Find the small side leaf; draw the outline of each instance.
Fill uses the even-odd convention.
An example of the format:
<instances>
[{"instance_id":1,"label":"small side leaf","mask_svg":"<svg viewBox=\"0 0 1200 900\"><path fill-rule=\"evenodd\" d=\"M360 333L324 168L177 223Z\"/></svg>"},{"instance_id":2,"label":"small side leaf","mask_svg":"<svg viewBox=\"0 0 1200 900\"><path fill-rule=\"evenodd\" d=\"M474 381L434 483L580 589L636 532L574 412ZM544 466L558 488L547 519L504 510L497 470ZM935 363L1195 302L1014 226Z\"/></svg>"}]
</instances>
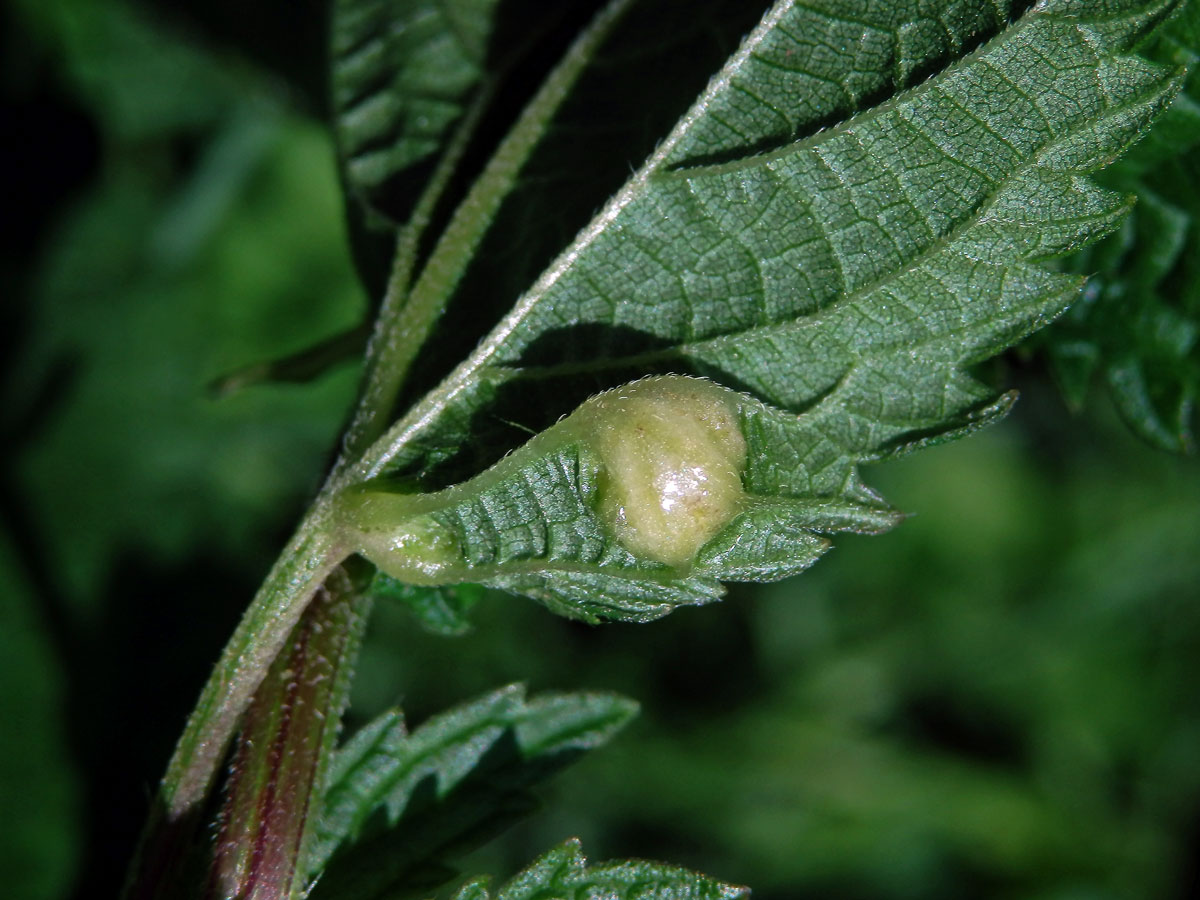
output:
<instances>
[{"instance_id":1,"label":"small side leaf","mask_svg":"<svg viewBox=\"0 0 1200 900\"><path fill-rule=\"evenodd\" d=\"M810 439L803 420L702 379L664 376L642 380L588 400L579 410L473 480L441 492L419 495L387 492L386 486L371 485L345 496L343 522L349 539L366 557L396 578L421 583L480 582L535 598L560 613L592 622L604 619L648 622L680 606L708 603L722 596L721 581L777 579L809 567L830 546L826 535L836 532L878 533L900 518L853 475L817 485L800 482Z\"/></svg>"},{"instance_id":2,"label":"small side leaf","mask_svg":"<svg viewBox=\"0 0 1200 900\"><path fill-rule=\"evenodd\" d=\"M435 717L410 734L399 711L388 712L357 733L335 757L314 847L308 858L311 878L319 875L341 845L358 840L374 817L380 830L349 851L340 870L329 872L330 882L355 882L354 890L322 883L322 896L360 896L368 884L380 892L456 847L498 813L507 813L518 803L521 812L528 812L527 789L590 749L603 745L638 712L635 702L616 695L599 693L545 694L526 701L523 686L513 684ZM387 865L360 866L359 857L387 858Z\"/></svg>"},{"instance_id":3,"label":"small side leaf","mask_svg":"<svg viewBox=\"0 0 1200 900\"><path fill-rule=\"evenodd\" d=\"M209 384L209 391L217 397L231 396L253 386L269 383L304 383L320 377L335 367L360 357L366 344L369 331L365 324L359 324L287 356L253 363L222 375Z\"/></svg>"},{"instance_id":4,"label":"small side leaf","mask_svg":"<svg viewBox=\"0 0 1200 900\"><path fill-rule=\"evenodd\" d=\"M506 75L556 26L575 17L573 7L525 2L500 4L499 0L335 0L332 21L331 72L335 138L347 197L352 245L359 268L373 298L379 296L392 265L397 230L407 225L419 233L450 183Z\"/></svg>"},{"instance_id":5,"label":"small side leaf","mask_svg":"<svg viewBox=\"0 0 1200 900\"><path fill-rule=\"evenodd\" d=\"M488 878L476 878L464 885L454 896L454 900L536 900L551 896L558 900L589 900L602 897L608 900L735 900L751 896L747 888L726 884L702 874L665 864L636 860L615 861L587 866L579 840L572 839L548 852L494 893L488 892Z\"/></svg>"},{"instance_id":6,"label":"small side leaf","mask_svg":"<svg viewBox=\"0 0 1200 900\"><path fill-rule=\"evenodd\" d=\"M404 583L381 572L377 572L367 589L368 594L378 599L401 603L415 616L422 627L429 632L441 636L452 637L464 635L471 630L470 611L483 595L485 590L481 585L463 584L426 587Z\"/></svg>"}]
</instances>

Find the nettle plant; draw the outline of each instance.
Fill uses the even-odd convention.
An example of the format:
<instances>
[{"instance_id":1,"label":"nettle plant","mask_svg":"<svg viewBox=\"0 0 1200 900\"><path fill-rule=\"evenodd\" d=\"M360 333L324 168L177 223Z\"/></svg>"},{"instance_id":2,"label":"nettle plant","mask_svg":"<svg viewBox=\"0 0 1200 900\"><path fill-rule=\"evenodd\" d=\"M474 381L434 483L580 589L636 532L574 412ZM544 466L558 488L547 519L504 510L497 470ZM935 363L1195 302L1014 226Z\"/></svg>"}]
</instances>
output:
<instances>
[{"instance_id":1,"label":"nettle plant","mask_svg":"<svg viewBox=\"0 0 1200 900\"><path fill-rule=\"evenodd\" d=\"M524 5L484 0L335 0L332 20L335 129L357 262L375 307L360 398L330 475L233 635L178 743L128 881L127 897L369 898L425 895L456 877L444 861L470 844L509 797L610 738L637 712L633 700L606 694L526 695L508 686L409 729L394 710L337 744L356 653L372 601L406 603L435 625L464 616L464 584L497 587L579 620L645 622L722 597L722 582L779 580L813 565L837 532L882 533L901 517L862 480L859 466L965 434L1004 416L1015 396L984 384L971 370L1061 315L1080 295L1082 276L1051 262L1118 229L1133 200L1090 179L1140 139L1181 89L1191 13L1166 0L936 0L776 2L755 25L746 4L633 3ZM454 897L734 898L748 891L669 865L632 861L587 865L577 842L567 840L499 889L472 878ZM1127 396L1131 419L1185 437L1192 382ZM565 171L556 161L578 141L619 148L607 169ZM646 115L608 124L602 106L618 89L645 94ZM629 147L650 153L630 176ZM1066 361L1079 340L1050 351Z\"/></svg>"}]
</instances>

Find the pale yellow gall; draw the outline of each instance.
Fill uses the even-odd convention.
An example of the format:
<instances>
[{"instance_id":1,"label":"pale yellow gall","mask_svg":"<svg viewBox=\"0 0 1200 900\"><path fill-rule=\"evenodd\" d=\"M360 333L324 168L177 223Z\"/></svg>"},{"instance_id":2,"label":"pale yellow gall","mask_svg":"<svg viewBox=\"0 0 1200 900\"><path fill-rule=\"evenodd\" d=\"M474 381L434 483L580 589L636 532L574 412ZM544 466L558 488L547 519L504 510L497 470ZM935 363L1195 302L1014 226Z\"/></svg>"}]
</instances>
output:
<instances>
[{"instance_id":1,"label":"pale yellow gall","mask_svg":"<svg viewBox=\"0 0 1200 900\"><path fill-rule=\"evenodd\" d=\"M741 480L746 458L746 444L739 423L735 393L703 379L665 376L645 379L591 398L570 418L602 462L602 484L598 511L620 543L637 556L682 568L692 563L698 551L741 511L746 497Z\"/></svg>"}]
</instances>

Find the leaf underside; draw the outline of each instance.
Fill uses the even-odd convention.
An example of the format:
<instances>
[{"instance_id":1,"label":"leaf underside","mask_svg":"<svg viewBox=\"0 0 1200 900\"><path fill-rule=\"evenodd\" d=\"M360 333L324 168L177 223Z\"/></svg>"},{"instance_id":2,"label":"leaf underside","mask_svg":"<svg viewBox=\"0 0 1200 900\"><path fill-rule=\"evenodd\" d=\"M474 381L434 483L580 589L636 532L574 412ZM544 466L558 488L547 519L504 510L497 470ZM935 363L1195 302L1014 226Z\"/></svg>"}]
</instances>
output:
<instances>
[{"instance_id":1,"label":"leaf underside","mask_svg":"<svg viewBox=\"0 0 1200 900\"><path fill-rule=\"evenodd\" d=\"M834 531L882 531L898 518L861 480L858 465L979 427L1005 413L1013 399L981 385L967 370L1053 320L1077 296L1080 280L1043 264L1114 230L1129 202L1087 178L1140 137L1179 87L1176 73L1123 52L1173 8L1169 2L1042 2L1013 21L1005 3L948 3L934 19L917 3L864 3L776 4L661 147L550 267L466 362L401 420L361 465L358 475L435 489L463 478L490 426L500 419L539 431L597 391L656 371L701 375L746 394L740 413L749 453L744 482L752 503L684 571L638 559L618 544L594 512L596 486L570 446L531 460L440 515L476 580L530 596L576 617L644 620L721 596L721 580L764 580L798 572L822 555Z\"/></svg>"},{"instance_id":2,"label":"leaf underside","mask_svg":"<svg viewBox=\"0 0 1200 900\"><path fill-rule=\"evenodd\" d=\"M466 151L480 123L480 115L498 106L508 110L513 98L496 101L517 68L538 53L540 43L555 44L559 31L582 22L592 1L569 5L545 5L532 0L363 0L335 0L331 22L331 76L333 123L355 259L373 298L379 299L387 280L398 231L417 217L432 215L433 209L418 212L423 191L442 176L460 177ZM433 193L442 194L450 187L443 182Z\"/></svg>"},{"instance_id":3,"label":"leaf underside","mask_svg":"<svg viewBox=\"0 0 1200 900\"><path fill-rule=\"evenodd\" d=\"M489 892L487 878L475 879L462 887L454 896L454 900L531 900L551 896L559 900L585 900L602 897L615 900L737 900L750 897L747 889L722 883L703 875L676 867L645 861L633 860L587 865L578 840L570 840L546 853L494 893Z\"/></svg>"},{"instance_id":4,"label":"leaf underside","mask_svg":"<svg viewBox=\"0 0 1200 900\"><path fill-rule=\"evenodd\" d=\"M468 99L485 75L487 45L497 0L450 0L444 3L427 0L337 0L334 13L333 58L334 102L339 114L336 127L350 188L365 195L380 188L389 178L434 156L444 143L446 135L462 115Z\"/></svg>"}]
</instances>

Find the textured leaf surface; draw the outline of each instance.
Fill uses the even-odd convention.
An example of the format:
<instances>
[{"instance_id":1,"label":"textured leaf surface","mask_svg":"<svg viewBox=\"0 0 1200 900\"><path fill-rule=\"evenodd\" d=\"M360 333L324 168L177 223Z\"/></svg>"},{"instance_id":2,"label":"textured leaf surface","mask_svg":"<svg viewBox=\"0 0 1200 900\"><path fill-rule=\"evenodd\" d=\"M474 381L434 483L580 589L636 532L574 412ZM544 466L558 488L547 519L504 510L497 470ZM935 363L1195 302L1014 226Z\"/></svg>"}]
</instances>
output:
<instances>
[{"instance_id":1,"label":"textured leaf surface","mask_svg":"<svg viewBox=\"0 0 1200 900\"><path fill-rule=\"evenodd\" d=\"M374 299L383 294L399 229L413 217L424 220L431 212L419 198L435 204L454 163L460 159L490 87L489 44L495 26L496 0L338 0L333 7L331 70L334 129L343 181L346 189L352 245L361 275Z\"/></svg>"},{"instance_id":2,"label":"textured leaf surface","mask_svg":"<svg viewBox=\"0 0 1200 900\"><path fill-rule=\"evenodd\" d=\"M579 841L571 840L548 852L494 893L489 892L486 878L477 879L463 886L453 900L530 900L550 896L564 900L584 900L601 897L617 900L732 900L750 897L747 889L722 883L704 875L676 867L638 860L633 860L587 865Z\"/></svg>"},{"instance_id":3,"label":"textured leaf surface","mask_svg":"<svg viewBox=\"0 0 1200 900\"><path fill-rule=\"evenodd\" d=\"M485 76L487 47L497 0L340 0L334 5L332 74L336 132L347 186L354 197L379 217L400 218L406 210L389 204L389 214L379 210L379 194L391 178L436 156L444 147L454 126L460 121L471 98Z\"/></svg>"},{"instance_id":4,"label":"textured leaf surface","mask_svg":"<svg viewBox=\"0 0 1200 900\"><path fill-rule=\"evenodd\" d=\"M1189 2L1141 52L1167 65L1186 65L1190 73L1182 91L1148 137L1125 158L1098 177L1101 183L1138 196L1138 204L1117 233L1065 261L1064 269L1091 276L1082 300L1041 339L1069 405L1081 409L1091 383L1099 375L1125 421L1142 439L1165 450L1194 452L1194 409L1200 389L1200 283L1195 262L1200 245L1200 102L1200 7Z\"/></svg>"},{"instance_id":5,"label":"textured leaf surface","mask_svg":"<svg viewBox=\"0 0 1200 900\"><path fill-rule=\"evenodd\" d=\"M383 837L412 855L389 854L390 865L371 865L372 871L359 873L350 865L351 874L368 878L373 884L397 877L393 869L424 863L421 852L431 855L460 839L497 811L482 801L448 815L442 810L432 818L425 804L452 808L454 794L489 755L496 756L506 735L513 751L503 762L504 772L489 764L485 780L498 786L489 803L512 803L511 791L523 790L584 752L606 742L637 713L634 702L613 694L544 694L527 701L522 687L514 684L435 717L410 734L399 711L388 712L358 732L335 757L320 822L309 860L312 875L320 873L340 843L357 839L371 816L381 810L389 828L414 814L424 825L406 842L397 841L395 833ZM420 808L410 816L410 807L420 794ZM351 894L365 890L360 884ZM368 846L369 855L380 856Z\"/></svg>"},{"instance_id":6,"label":"textured leaf surface","mask_svg":"<svg viewBox=\"0 0 1200 900\"><path fill-rule=\"evenodd\" d=\"M470 610L485 593L480 586L470 584L430 587L422 587L401 582L379 571L373 578L367 592L379 600L400 602L415 616L422 627L431 633L443 636L460 636L469 632L471 628L469 617Z\"/></svg>"},{"instance_id":7,"label":"textured leaf surface","mask_svg":"<svg viewBox=\"0 0 1200 900\"><path fill-rule=\"evenodd\" d=\"M442 492L414 497L363 492L347 518L362 527L364 553L382 566L396 566L400 577L429 573L444 580L473 579L535 597L564 614L593 621L603 618L645 621L664 616L677 606L707 603L721 596L720 580L757 580L783 577L811 565L829 545L819 533L840 530L879 532L895 522L896 515L856 480L842 483L842 497L812 497L788 488L805 438L795 417L708 382L677 377L650 379L598 398L476 479ZM610 431L617 447L638 444L661 415L671 416L659 426L669 433L706 425L678 412L688 400L717 405L744 437L744 462L734 477L739 480L733 522L726 518L693 559L666 562L634 552L615 523L630 510L613 511L610 498L616 484L636 482L641 490L657 490L646 475L627 471L634 461L626 460L621 470L594 445L597 432ZM631 412L621 401L652 391L666 407L648 419L630 422ZM387 548L409 545L408 533L419 546L445 547L410 564L402 549L399 564ZM667 475L697 471L695 458L685 460L681 471L668 464ZM683 532L692 526L692 514L669 526Z\"/></svg>"},{"instance_id":8,"label":"textured leaf surface","mask_svg":"<svg viewBox=\"0 0 1200 900\"><path fill-rule=\"evenodd\" d=\"M1001 415L1009 403L970 377L966 370L1051 320L1077 295L1079 281L1040 264L1113 230L1126 210L1127 200L1086 180L1139 136L1176 91L1172 72L1121 53L1171 8L1169 3L1043 3L1010 24L993 4L947 7L937 28L909 6L832 12L778 3L657 152L549 268L469 360L397 425L357 474L399 476L435 487L462 474L455 461L478 425L496 416L543 428L595 390L655 371L689 372L746 392L740 410L748 451L745 487L757 501L704 551L693 573L633 558L588 523L595 501L579 453L561 445L489 479L453 513L469 571L459 575L525 593L582 616L644 619L720 595L718 580L775 578L808 565L824 550L828 531L878 531L895 519L859 479L858 464L976 426ZM818 119L811 100L819 82L836 114L832 123ZM852 31L874 55L835 54ZM886 62L893 67L864 81L859 75ZM901 89L933 66L937 73L906 90ZM945 63L993 32L979 49ZM778 506L805 511L781 517Z\"/></svg>"}]
</instances>

